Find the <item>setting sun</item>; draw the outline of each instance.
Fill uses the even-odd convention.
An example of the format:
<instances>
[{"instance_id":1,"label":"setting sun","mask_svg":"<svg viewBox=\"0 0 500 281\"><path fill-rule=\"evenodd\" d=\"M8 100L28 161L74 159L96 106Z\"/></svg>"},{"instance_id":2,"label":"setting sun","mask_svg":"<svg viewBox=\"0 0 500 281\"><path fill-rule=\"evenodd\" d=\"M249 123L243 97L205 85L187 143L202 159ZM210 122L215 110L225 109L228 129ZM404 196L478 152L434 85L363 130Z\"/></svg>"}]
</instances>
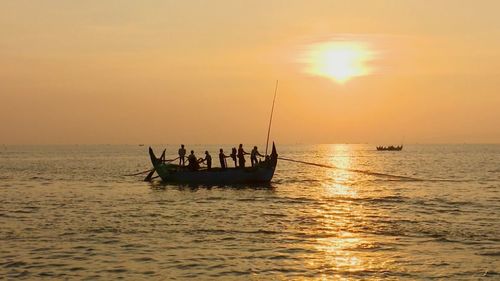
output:
<instances>
[{"instance_id":1,"label":"setting sun","mask_svg":"<svg viewBox=\"0 0 500 281\"><path fill-rule=\"evenodd\" d=\"M309 74L330 78L339 83L343 83L355 77L367 75L373 72L373 67L368 64L375 58L375 53L365 42L345 41L332 41L313 44L308 49L303 55L301 61L306 64L304 71Z\"/></svg>"}]
</instances>

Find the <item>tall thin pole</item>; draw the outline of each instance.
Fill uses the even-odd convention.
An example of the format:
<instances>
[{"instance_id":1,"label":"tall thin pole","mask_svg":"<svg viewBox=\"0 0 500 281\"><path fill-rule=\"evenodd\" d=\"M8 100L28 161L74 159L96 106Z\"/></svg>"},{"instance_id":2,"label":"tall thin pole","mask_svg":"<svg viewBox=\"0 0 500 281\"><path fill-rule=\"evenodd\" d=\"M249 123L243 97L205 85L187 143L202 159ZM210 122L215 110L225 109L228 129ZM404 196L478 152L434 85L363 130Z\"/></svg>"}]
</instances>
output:
<instances>
[{"instance_id":1,"label":"tall thin pole","mask_svg":"<svg viewBox=\"0 0 500 281\"><path fill-rule=\"evenodd\" d=\"M266 144L266 149L265 154L267 157L268 153L268 148L270 133L272 121L274 108L275 102L278 86L278 80L276 80L276 83L274 95L271 112L270 117L270 119L268 129Z\"/></svg>"}]
</instances>

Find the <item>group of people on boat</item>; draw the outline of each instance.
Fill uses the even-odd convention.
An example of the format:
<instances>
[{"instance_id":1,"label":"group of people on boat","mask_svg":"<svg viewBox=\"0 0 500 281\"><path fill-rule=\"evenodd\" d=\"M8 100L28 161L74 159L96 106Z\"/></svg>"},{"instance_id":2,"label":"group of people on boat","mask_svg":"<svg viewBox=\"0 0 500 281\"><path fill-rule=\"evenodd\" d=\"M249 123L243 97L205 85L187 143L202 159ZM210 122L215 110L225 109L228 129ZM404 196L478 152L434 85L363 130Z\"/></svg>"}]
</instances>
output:
<instances>
[{"instance_id":1,"label":"group of people on boat","mask_svg":"<svg viewBox=\"0 0 500 281\"><path fill-rule=\"evenodd\" d=\"M402 145L400 146L395 146L392 145L388 146L376 146L377 150L382 150L397 151L402 150L403 146Z\"/></svg>"},{"instance_id":2,"label":"group of people on boat","mask_svg":"<svg viewBox=\"0 0 500 281\"><path fill-rule=\"evenodd\" d=\"M260 153L255 145L250 153L246 152L243 148L243 144L239 144L239 148L237 149L233 147L230 155L226 155L221 147L219 151L219 155L220 167L224 169L228 168L227 158L231 158L234 162L235 167L244 168L246 162L245 155L250 155L251 165L253 167L261 161L258 157L266 157ZM205 158L197 158L194 153L194 150L191 150L189 155L186 157L186 149L183 143L178 151L179 159L179 166L184 167L186 166L185 160L187 159L187 168L194 171L200 169L200 164L205 163L209 171L212 167L212 157L208 151L205 151Z\"/></svg>"}]
</instances>

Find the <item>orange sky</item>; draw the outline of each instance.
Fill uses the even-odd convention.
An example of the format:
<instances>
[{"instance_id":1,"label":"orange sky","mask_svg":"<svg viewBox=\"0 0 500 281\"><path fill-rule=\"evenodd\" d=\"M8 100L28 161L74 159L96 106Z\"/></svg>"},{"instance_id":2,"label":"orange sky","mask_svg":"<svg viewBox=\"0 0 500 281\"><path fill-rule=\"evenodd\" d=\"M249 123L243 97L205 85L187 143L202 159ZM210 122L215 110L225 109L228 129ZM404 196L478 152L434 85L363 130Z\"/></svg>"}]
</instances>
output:
<instances>
[{"instance_id":1,"label":"orange sky","mask_svg":"<svg viewBox=\"0 0 500 281\"><path fill-rule=\"evenodd\" d=\"M404 139L404 143L500 143L500 1L327 1L132 1L126 0L48 1L6 0L0 3L0 144L185 143L264 143L275 81L280 80L272 136L279 143L365 143L398 144ZM308 71L307 52L315 46L345 41L366 45L373 54L363 67L371 70L340 83L329 76Z\"/></svg>"}]
</instances>

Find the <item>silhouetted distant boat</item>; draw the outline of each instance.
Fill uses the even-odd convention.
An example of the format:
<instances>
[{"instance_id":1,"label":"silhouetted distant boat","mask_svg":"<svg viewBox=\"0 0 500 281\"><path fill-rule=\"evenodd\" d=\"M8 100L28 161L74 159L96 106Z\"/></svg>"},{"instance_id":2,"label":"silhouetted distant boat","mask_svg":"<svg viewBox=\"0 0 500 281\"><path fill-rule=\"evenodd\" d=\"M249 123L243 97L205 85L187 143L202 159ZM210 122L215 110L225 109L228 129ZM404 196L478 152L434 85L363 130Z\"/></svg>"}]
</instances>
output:
<instances>
[{"instance_id":1,"label":"silhouetted distant boat","mask_svg":"<svg viewBox=\"0 0 500 281\"><path fill-rule=\"evenodd\" d=\"M145 145L143 144L139 144L140 145L137 145L141 147Z\"/></svg>"},{"instance_id":2,"label":"silhouetted distant boat","mask_svg":"<svg viewBox=\"0 0 500 281\"><path fill-rule=\"evenodd\" d=\"M398 146L394 146L390 145L392 146L378 146L375 148L379 151L401 151L403 149L403 145Z\"/></svg>"},{"instance_id":3,"label":"silhouetted distant boat","mask_svg":"<svg viewBox=\"0 0 500 281\"><path fill-rule=\"evenodd\" d=\"M164 183L165 182L195 184L241 184L270 183L276 168L278 157L275 145L273 142L272 152L264 161L260 162L253 167L237 168L216 168L195 170L191 170L186 166L181 166L164 162L156 157L152 149L149 148L150 157L154 168Z\"/></svg>"}]
</instances>

